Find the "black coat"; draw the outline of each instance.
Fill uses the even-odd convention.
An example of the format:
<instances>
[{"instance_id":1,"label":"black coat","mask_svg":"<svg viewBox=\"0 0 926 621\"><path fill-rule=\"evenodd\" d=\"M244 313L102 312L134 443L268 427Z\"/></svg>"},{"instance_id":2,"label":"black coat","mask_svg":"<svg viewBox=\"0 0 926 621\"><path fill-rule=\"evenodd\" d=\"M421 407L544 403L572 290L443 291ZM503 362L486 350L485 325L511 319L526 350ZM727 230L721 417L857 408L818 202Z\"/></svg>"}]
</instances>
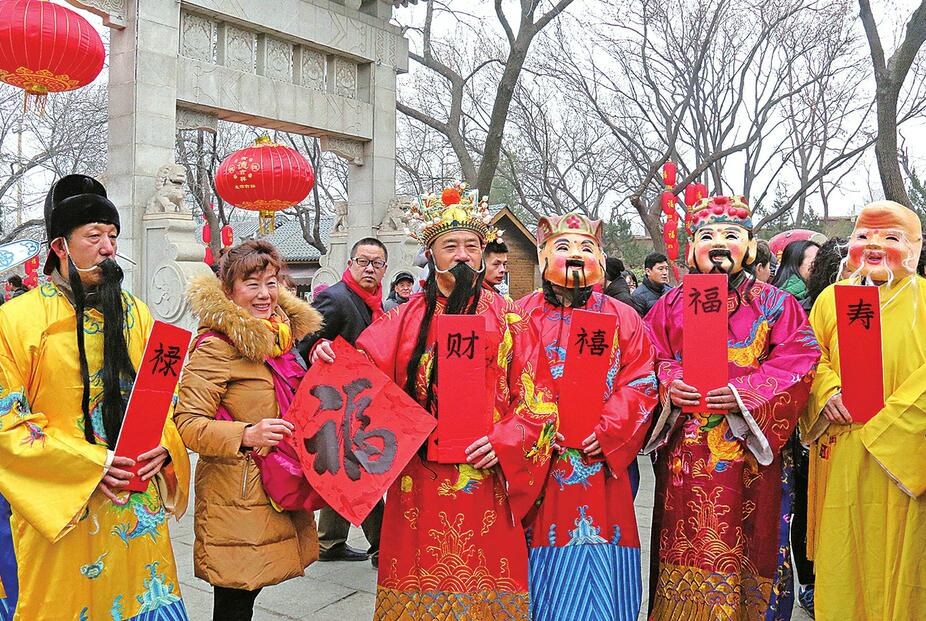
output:
<instances>
[{"instance_id":1,"label":"black coat","mask_svg":"<svg viewBox=\"0 0 926 621\"><path fill-rule=\"evenodd\" d=\"M609 283L603 292L607 295L633 308L637 313L642 315L645 312L642 306L634 299L626 282L622 277L621 276Z\"/></svg>"},{"instance_id":2,"label":"black coat","mask_svg":"<svg viewBox=\"0 0 926 621\"><path fill-rule=\"evenodd\" d=\"M308 362L311 349L319 339L334 340L338 335L353 345L363 330L372 323L372 313L361 297L355 293L343 282L339 282L323 290L314 300L313 305L323 316L323 325L320 330L308 336L299 343L298 349L301 354Z\"/></svg>"},{"instance_id":3,"label":"black coat","mask_svg":"<svg viewBox=\"0 0 926 621\"><path fill-rule=\"evenodd\" d=\"M632 294L633 298L637 301L639 306L643 309L641 314L645 316L661 297L670 291L673 288L667 284L657 284L644 277L643 283L636 288Z\"/></svg>"}]
</instances>

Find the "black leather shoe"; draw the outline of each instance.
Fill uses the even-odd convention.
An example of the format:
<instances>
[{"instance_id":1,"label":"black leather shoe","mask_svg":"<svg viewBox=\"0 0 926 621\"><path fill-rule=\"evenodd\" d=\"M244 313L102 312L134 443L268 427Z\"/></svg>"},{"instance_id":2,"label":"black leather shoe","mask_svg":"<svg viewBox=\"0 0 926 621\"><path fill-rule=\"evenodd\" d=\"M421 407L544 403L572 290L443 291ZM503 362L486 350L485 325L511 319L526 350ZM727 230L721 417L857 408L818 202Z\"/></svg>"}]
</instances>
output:
<instances>
[{"instance_id":1,"label":"black leather shoe","mask_svg":"<svg viewBox=\"0 0 926 621\"><path fill-rule=\"evenodd\" d=\"M327 562L328 561L345 561L349 562L360 561L364 561L370 558L368 554L360 550L351 547L351 546L344 544L333 549L320 552L319 561Z\"/></svg>"}]
</instances>

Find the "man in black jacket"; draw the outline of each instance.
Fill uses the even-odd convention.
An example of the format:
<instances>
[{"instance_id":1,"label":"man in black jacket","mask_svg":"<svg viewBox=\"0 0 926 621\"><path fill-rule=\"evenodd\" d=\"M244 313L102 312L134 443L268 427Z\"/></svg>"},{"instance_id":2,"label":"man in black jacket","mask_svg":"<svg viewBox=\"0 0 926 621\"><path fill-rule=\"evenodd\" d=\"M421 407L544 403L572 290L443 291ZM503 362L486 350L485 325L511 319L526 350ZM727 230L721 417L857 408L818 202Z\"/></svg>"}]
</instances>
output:
<instances>
[{"instance_id":1,"label":"man in black jacket","mask_svg":"<svg viewBox=\"0 0 926 621\"><path fill-rule=\"evenodd\" d=\"M383 314L382 295L382 280L386 271L387 251L382 242L374 238L363 238L352 247L348 264L341 281L325 289L315 298L313 305L324 317L323 328L300 342L298 348L304 359L312 364L319 358L329 361L334 360L330 341L340 336L353 345L363 330ZM320 561L358 561L370 558L375 568L378 563L380 532L384 505L382 500L361 525L370 546L368 554L351 547L346 544L350 523L329 507L321 510L318 527Z\"/></svg>"},{"instance_id":2,"label":"man in black jacket","mask_svg":"<svg viewBox=\"0 0 926 621\"><path fill-rule=\"evenodd\" d=\"M644 268L645 276L642 284L633 291L632 295L641 308L641 314L646 315L659 299L672 288L669 284L669 265L667 256L657 252L648 254L644 262Z\"/></svg>"},{"instance_id":3,"label":"man in black jacket","mask_svg":"<svg viewBox=\"0 0 926 621\"><path fill-rule=\"evenodd\" d=\"M606 279L608 283L604 289L603 293L631 307L640 314L644 314L641 304L633 298L629 287L623 276L624 269L624 265L620 258L613 257L606 257Z\"/></svg>"}]
</instances>

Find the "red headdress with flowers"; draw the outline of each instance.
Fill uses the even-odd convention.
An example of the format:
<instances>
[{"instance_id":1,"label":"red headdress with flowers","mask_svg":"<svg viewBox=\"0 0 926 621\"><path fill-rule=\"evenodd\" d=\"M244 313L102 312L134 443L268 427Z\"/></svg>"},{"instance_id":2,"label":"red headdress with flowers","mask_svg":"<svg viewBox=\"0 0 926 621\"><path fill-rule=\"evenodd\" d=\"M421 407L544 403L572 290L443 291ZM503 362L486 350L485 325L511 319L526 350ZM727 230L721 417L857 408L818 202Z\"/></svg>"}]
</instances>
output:
<instances>
[{"instance_id":1,"label":"red headdress with flowers","mask_svg":"<svg viewBox=\"0 0 926 621\"><path fill-rule=\"evenodd\" d=\"M749 231L753 230L752 214L745 197L740 195L732 196L716 196L702 199L691 209L691 224L690 228L692 237L702 226L714 224L727 223L738 225Z\"/></svg>"}]
</instances>

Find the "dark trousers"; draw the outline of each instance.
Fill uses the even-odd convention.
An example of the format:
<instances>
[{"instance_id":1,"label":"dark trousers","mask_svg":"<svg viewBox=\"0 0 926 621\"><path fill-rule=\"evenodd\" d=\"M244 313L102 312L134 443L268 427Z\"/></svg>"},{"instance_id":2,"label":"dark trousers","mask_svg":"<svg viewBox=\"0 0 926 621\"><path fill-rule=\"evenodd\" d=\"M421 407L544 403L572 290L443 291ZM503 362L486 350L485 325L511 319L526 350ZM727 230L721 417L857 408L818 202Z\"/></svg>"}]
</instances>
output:
<instances>
[{"instance_id":1,"label":"dark trousers","mask_svg":"<svg viewBox=\"0 0 926 621\"><path fill-rule=\"evenodd\" d=\"M318 525L319 546L321 551L331 551L345 544L349 533L350 523L336 512L327 507L320 510ZM366 519L362 522L361 527L370 545L369 552L372 557L378 558L381 531L384 508L384 501L380 500Z\"/></svg>"},{"instance_id":2,"label":"dark trousers","mask_svg":"<svg viewBox=\"0 0 926 621\"><path fill-rule=\"evenodd\" d=\"M218 586L214 586L214 596L213 621L251 621L256 598L262 589L257 589L252 591Z\"/></svg>"},{"instance_id":3,"label":"dark trousers","mask_svg":"<svg viewBox=\"0 0 926 621\"><path fill-rule=\"evenodd\" d=\"M795 492L791 530L791 539L796 572L799 584L804 585L813 585L815 581L814 564L807 557L808 484L809 451L800 445L795 431L792 441L794 460L794 486Z\"/></svg>"}]
</instances>

